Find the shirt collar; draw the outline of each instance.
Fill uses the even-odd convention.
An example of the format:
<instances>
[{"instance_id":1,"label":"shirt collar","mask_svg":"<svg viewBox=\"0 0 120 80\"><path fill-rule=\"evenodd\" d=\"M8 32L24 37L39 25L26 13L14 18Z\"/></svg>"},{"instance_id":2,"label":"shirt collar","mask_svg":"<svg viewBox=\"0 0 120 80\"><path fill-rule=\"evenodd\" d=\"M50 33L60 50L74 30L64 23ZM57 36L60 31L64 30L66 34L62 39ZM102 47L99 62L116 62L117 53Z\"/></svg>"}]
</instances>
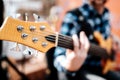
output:
<instances>
[{"instance_id":1,"label":"shirt collar","mask_svg":"<svg viewBox=\"0 0 120 80\"><path fill-rule=\"evenodd\" d=\"M88 3L83 4L80 8L79 6L79 10L83 13L84 10L85 11L91 16L93 16L100 15L98 13L93 6ZM102 15L104 15L104 14L106 10L106 8L105 8ZM92 13L92 15L89 14ZM83 15L84 15L85 14L83 14Z\"/></svg>"}]
</instances>

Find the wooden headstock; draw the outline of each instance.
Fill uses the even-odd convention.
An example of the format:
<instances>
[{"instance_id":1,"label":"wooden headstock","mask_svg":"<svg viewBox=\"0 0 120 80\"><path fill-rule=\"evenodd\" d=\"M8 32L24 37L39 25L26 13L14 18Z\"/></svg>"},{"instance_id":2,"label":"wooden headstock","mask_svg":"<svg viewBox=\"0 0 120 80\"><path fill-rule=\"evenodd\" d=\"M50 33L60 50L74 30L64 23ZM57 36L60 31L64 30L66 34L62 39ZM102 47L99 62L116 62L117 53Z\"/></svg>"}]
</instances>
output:
<instances>
[{"instance_id":1,"label":"wooden headstock","mask_svg":"<svg viewBox=\"0 0 120 80\"><path fill-rule=\"evenodd\" d=\"M1 28L0 29L0 40L4 40L16 42L30 47L40 51L41 52L45 53L46 52L51 48L55 46L55 43L49 42L48 39L47 41L45 37L51 35L55 35L55 34L50 27L47 22L34 22L24 21L16 19L14 19L11 17L7 17L4 22Z\"/></svg>"}]
</instances>

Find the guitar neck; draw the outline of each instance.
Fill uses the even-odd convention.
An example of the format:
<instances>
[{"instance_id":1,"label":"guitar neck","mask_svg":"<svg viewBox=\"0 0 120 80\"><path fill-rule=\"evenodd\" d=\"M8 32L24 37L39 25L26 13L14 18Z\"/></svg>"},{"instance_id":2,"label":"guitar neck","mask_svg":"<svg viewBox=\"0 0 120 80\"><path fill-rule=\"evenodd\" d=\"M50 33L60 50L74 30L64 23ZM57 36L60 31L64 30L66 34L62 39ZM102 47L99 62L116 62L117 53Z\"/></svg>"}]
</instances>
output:
<instances>
[{"instance_id":1,"label":"guitar neck","mask_svg":"<svg viewBox=\"0 0 120 80\"><path fill-rule=\"evenodd\" d=\"M26 17L26 21L18 20L19 19L14 19L11 17L7 17L4 22L1 28L0 29L0 40L6 40L20 43L21 44L25 45L40 51L44 53L46 53L49 49L53 47L58 46L69 49L73 50L74 48L73 43L73 39L71 37L64 35L60 34L56 35L51 29L49 25L45 22L40 22L34 23L36 22L31 22L27 21L27 19ZM106 58L107 57L109 57L109 55L108 55L106 50L97 45L91 43L90 46L88 54L89 52L90 54ZM11 25L12 27L9 26Z\"/></svg>"},{"instance_id":2,"label":"guitar neck","mask_svg":"<svg viewBox=\"0 0 120 80\"><path fill-rule=\"evenodd\" d=\"M57 46L69 49L73 50L74 49L73 45L73 41L72 37L66 36L67 35L58 34L58 44L57 42L58 45ZM92 55L99 56L104 58L108 58L110 56L106 53L108 52L103 48L95 44L91 43L90 42L90 47L88 53ZM54 35L50 35L45 37L46 39L47 40L54 43L56 42L56 36Z\"/></svg>"}]
</instances>

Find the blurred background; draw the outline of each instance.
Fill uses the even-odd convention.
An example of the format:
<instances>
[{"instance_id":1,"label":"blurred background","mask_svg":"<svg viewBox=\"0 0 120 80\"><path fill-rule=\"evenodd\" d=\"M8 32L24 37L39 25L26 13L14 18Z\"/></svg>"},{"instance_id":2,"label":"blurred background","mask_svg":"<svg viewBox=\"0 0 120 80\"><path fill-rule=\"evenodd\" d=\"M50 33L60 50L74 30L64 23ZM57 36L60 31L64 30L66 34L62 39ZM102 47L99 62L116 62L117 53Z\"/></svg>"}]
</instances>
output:
<instances>
[{"instance_id":1,"label":"blurred background","mask_svg":"<svg viewBox=\"0 0 120 80\"><path fill-rule=\"evenodd\" d=\"M17 14L15 13L20 13L22 16L25 12L28 13L29 13L29 17L30 19L28 20L33 21L34 21L34 19L32 15L34 13L38 14L39 15L45 17L43 18L49 17L52 13L52 17L58 16L56 17L60 16L61 17L57 18L60 22L57 21L57 24L60 24L57 26L56 27L56 31L58 27L58 32L60 27L61 21L63 19L64 15L66 12L67 11L73 9L82 5L85 0L63 0L65 1L59 0L23 0L25 1L21 0L4 0L5 8L5 17L8 16L14 16ZM119 30L119 29L120 23L119 25L120 19L120 13L119 6L118 6L120 2L119 0L114 1L110 0L109 0L106 5L110 11L111 13L111 22L113 30L113 32L117 34L118 35L120 35Z\"/></svg>"},{"instance_id":2,"label":"blurred background","mask_svg":"<svg viewBox=\"0 0 120 80\"><path fill-rule=\"evenodd\" d=\"M53 30L59 32L59 31L61 27L61 23L63 20L65 13L70 10L82 5L85 0L3 0L4 2L4 18L8 17L6 16L10 16L23 20L26 13L28 17L28 21L36 21L35 16L32 15L35 14L40 15L41 21L47 21L50 25ZM24 46L20 44L14 43L16 42L3 41L3 48L2 55L5 56L9 57L10 60L15 66L18 70L17 72L15 69L16 68L13 68L7 63L3 61L2 63L2 67L9 72L7 74L8 80L22 80L21 75L22 77L24 76L20 74L23 73L30 79L28 80L45 80L46 74L50 73L49 72L48 68L47 70L47 65L46 60L45 53L42 53L36 50L30 48L26 46ZM106 5L110 11L110 19L112 27L112 32L115 36L115 38L118 44L118 45L120 49L120 8L120 0L109 0L107 4ZM116 60L117 66L116 64L115 70L120 70L120 50L117 51L115 62ZM30 49L33 54L34 55L24 55L27 54L25 51ZM20 49L21 50L17 51L13 49L18 45ZM21 73L18 72L20 71Z\"/></svg>"}]
</instances>

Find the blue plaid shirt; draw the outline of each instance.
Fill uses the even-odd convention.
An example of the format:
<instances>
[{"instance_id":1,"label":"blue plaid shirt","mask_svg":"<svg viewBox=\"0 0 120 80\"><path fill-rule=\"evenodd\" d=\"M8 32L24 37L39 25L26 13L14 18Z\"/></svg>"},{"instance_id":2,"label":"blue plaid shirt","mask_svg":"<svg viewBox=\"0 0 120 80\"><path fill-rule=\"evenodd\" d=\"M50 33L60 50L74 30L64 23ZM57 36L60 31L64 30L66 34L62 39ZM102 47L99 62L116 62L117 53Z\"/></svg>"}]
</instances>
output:
<instances>
[{"instance_id":1,"label":"blue plaid shirt","mask_svg":"<svg viewBox=\"0 0 120 80\"><path fill-rule=\"evenodd\" d=\"M71 11L70 11L66 14L62 24L61 31L61 33L65 35L72 36L73 34L77 34L78 32L79 30L80 32L81 27L81 23L80 25L79 20L85 19L88 24L90 24L90 28L91 27L93 31L98 31L102 34L104 38L106 38L110 35L110 31L109 16L109 11L105 8L102 15L98 14L98 13L92 6L88 4L86 4L82 5L82 6L78 8L78 12L79 11L81 12L83 17L79 16L73 13L75 12ZM57 71L62 71L70 74L71 73L66 70L65 69L62 65L66 64L65 63L66 56L65 53L66 49L59 47L57 47L54 54L54 66L59 70ZM91 66L100 66L100 60L101 59L97 58L99 60L97 60L92 59L91 61L91 56L88 56L87 61L86 59L85 64L89 64ZM90 41L91 40L93 39L93 35L91 33L88 37ZM73 74L72 74L73 76L75 75Z\"/></svg>"}]
</instances>

